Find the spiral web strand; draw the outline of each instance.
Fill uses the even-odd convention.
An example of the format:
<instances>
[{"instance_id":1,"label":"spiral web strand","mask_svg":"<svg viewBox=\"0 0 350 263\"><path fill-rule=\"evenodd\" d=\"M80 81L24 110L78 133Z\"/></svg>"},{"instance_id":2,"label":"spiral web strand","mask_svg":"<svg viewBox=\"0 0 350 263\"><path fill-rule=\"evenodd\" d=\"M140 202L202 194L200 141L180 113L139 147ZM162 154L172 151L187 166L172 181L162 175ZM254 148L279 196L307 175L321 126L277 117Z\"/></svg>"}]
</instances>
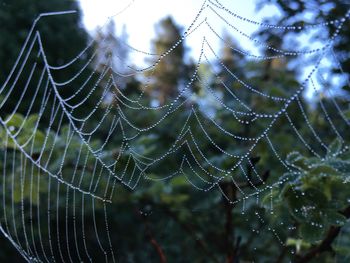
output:
<instances>
[{"instance_id":1,"label":"spiral web strand","mask_svg":"<svg viewBox=\"0 0 350 263\"><path fill-rule=\"evenodd\" d=\"M242 207L242 217L244 217L246 203L253 201L259 203L259 198L285 182L286 176L268 184L264 178L263 170L253 164L252 159L262 147L269 150L271 160L276 160L284 170L292 174L297 172L284 161L285 157L274 142L274 135L278 129L278 123L282 121L289 125L290 137L301 142L305 149L320 159L328 149L326 141L309 120L300 98L306 89L313 90L316 96L324 92L320 67L325 60L330 61L343 71L332 49L333 44L343 25L350 16L349 10L341 20L301 27L273 25L257 22L241 16L218 1L205 1L184 34L164 54L155 54L124 44L130 51L157 58L150 66L138 68L126 63L127 72L117 72L109 61L101 71L93 63L98 53L91 51L94 40L72 60L60 66L51 65L46 56L42 37L35 24L47 16L72 15L73 11L41 14L34 22L11 72L0 90L0 109L10 108L10 114L0 116L3 158L3 167L1 183L2 190L1 232L28 262L76 262L95 261L118 262L118 250L111 240L113 232L107 213L121 188L132 191L144 183L164 182L182 175L195 191L203 192L220 191L230 204ZM262 87L257 87L248 79L243 79L222 62L211 42L212 37L230 47L232 51L256 62L294 56L317 56L317 60L307 77L297 89L291 91L288 96L276 96L265 92ZM142 99L146 97L150 80L160 62L175 50L187 38L201 38L201 48L193 75L180 89L176 97L163 105L151 106L143 104ZM235 19L255 26L276 30L298 30L315 29L332 24L336 25L336 30L323 47L306 50L282 50L255 39L236 26ZM167 120L186 107L191 107L184 123L172 124L178 135L165 152L147 155L136 147L138 138L153 133L157 128L168 125ZM246 137L226 127L224 123L191 103L191 88L197 80L203 88L206 95L238 125L259 131L256 137ZM271 56L255 54L233 46L224 39L211 23L212 18L218 19L238 36L272 52ZM332 98L334 115L330 113L327 105L320 103L320 113L334 136L343 142L350 136L337 128L333 121L338 118L350 126L342 108L333 97L332 90L327 89L328 95ZM219 62L219 67L230 76L230 82L235 83L263 104L274 104L275 112L265 112L259 108L254 109L246 98L241 98L239 92L231 88L220 76L211 61L212 57ZM150 72L142 89L136 97L129 97L117 82L131 76L137 76ZM207 153L201 149L201 140L206 140L214 149L234 164L229 169L215 162L213 153ZM182 156L177 169L160 178L152 176L160 164L174 161L174 155ZM91 56L78 72L73 72L70 79L60 80L55 77L60 71L66 71L84 55ZM157 113L157 119L143 126L135 122L133 116L141 112L148 114ZM209 78L214 78L234 103L229 105L212 89ZM232 200L222 188L222 181L232 181L240 195ZM300 134L300 124L293 120L297 116L318 145L311 144ZM213 129L232 143L229 147L221 145L212 135ZM285 243L275 228L267 228L283 247ZM207 64L211 75L200 74L200 65ZM79 110L90 101L95 102L88 113ZM30 88L33 93L32 99L29 105L23 102ZM8 105L8 101L19 93L17 104L13 106ZM98 259L91 257L91 251L97 249L100 255ZM117 103L105 103L106 96L112 96ZM259 210L255 214L257 222L264 222ZM40 193L42 187L47 187L45 199ZM96 243L90 244L87 237L93 235ZM18 86L19 80L25 80L26 86ZM97 113L102 117L97 121L92 121ZM101 129L107 131L101 142ZM96 213L96 206L102 208L103 213ZM66 95L73 85L78 88ZM113 148L119 147L118 153L111 153ZM89 68L93 69L87 76L84 71ZM248 168L253 172L253 177L248 175ZM258 235L258 231L252 227L252 233ZM237 153L236 147L246 149ZM236 178L244 178L245 185ZM40 76L37 80L32 79L34 75ZM25 113L19 118L17 112ZM271 212L273 215L273 205L271 200ZM34 53L36 60L31 59Z\"/></svg>"}]
</instances>

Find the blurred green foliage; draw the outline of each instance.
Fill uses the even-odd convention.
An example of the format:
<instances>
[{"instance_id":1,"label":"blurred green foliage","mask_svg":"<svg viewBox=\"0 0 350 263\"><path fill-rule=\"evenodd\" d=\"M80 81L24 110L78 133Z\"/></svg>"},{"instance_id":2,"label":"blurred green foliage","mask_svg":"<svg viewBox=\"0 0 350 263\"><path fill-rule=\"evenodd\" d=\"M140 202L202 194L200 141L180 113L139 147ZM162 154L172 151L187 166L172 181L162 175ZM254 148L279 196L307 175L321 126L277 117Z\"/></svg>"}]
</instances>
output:
<instances>
[{"instance_id":1,"label":"blurred green foliage","mask_svg":"<svg viewBox=\"0 0 350 263\"><path fill-rule=\"evenodd\" d=\"M11 228L19 240L27 240L25 226L31 226L30 251L40 244L38 236L59 235L48 228L66 230L79 218L84 218L87 227L83 236L77 236L80 241L72 251L63 247L63 257L73 257L77 261L76 251L84 251L86 243L91 254L80 257L100 261L106 256L94 247L109 247L109 238L115 249L117 262L158 262L162 260L160 249L168 262L332 262L347 262L350 256L349 205L350 157L346 140L334 139L334 132L329 129L329 122L321 117L319 108L321 100L328 107L331 103L329 98L322 98L309 107L309 102L301 99L300 106L294 102L272 128L268 138L261 141L252 152L248 162L241 165L242 172L234 172L234 183L214 167L228 170L237 163L230 155L245 154L252 145L234 139L213 125L213 120L229 131L241 137L258 137L270 123L269 118L261 119L253 125L242 125L231 110L242 111L244 107L236 103L232 95L228 95L227 89L231 90L254 111L273 115L282 106L274 101L262 99L260 95L247 90L224 69L214 75L213 67L220 68L220 63L206 61L199 67L199 77L191 87L195 99L181 97L184 107L172 113L150 132L130 142L130 146L120 158L121 167L127 167L131 149L144 156L157 156L167 151L181 133L182 137L178 145L188 143L188 147L182 147L146 172L152 180L142 180L133 192L118 184L110 204L94 201L70 189L34 165L30 165L11 136L21 129L20 136L15 139L21 145L30 139L34 142L23 147L34 161L41 154L52 159L45 169L52 172L61 169L62 174L85 174L79 185L86 190L92 184L88 179L96 174L94 167L95 158L86 146L81 146L81 138L77 135L72 136L64 167L60 167L62 155L70 133L70 126L65 122L57 137L53 129L47 134L45 125L37 126L38 113L26 117L23 111L12 115L7 124L11 129L10 134L0 126L0 160L12 160L7 162L0 161L0 170L5 172L0 182L1 190L0 196L6 206L0 210L1 227L10 224L5 218L25 218L22 223ZM224 44L219 57L229 70L263 92L273 96L290 97L300 85L295 71L288 68L288 60L280 59L259 62L246 60ZM1 33L9 36L6 41L0 41L1 83L5 80L27 31L36 15L42 12L78 8L75 1L40 1L29 4L25 1L8 2L0 12ZM181 43L180 48L159 65L160 70L152 78L151 92L140 100L140 105L150 105L155 101L162 105L179 94L179 82L188 80L197 66L184 62L185 44ZM41 25L50 57L50 61L73 56L87 44L87 34L80 26L80 13L59 22L52 18ZM167 50L181 34L181 30L169 17L159 23L159 37L153 41L154 50L161 53ZM162 111L135 110L126 108L124 114L138 126L148 126L162 117ZM117 143L123 138L121 134L114 137L109 147L99 154L103 161L115 160L123 150ZM136 98L146 84L133 77L122 91L132 99ZM200 191L191 185L207 186L197 178L212 180L203 169L220 179L220 190ZM17 256L17 252L9 247L7 240L0 239L0 260L4 262ZM74 234L61 233L61 241L52 241L55 247L78 243ZM321 145L309 129L299 107L304 107L308 119L323 139L327 149ZM103 226L105 213L108 219L110 236L96 237L94 225ZM315 151L324 153L316 158L297 136L287 116L291 117L299 134ZM102 130L98 139L88 142L95 148L102 146L107 130ZM348 128L342 119L334 119L334 125L342 132ZM204 109L199 103L214 93L217 97L212 104L205 104ZM49 147L40 152L44 140L50 146L55 139L58 146L51 153ZM185 164L178 173L168 180L160 180L178 169L181 163ZM95 100L89 99L83 111L89 112ZM102 188L109 184L107 176L101 175ZM182 134L181 127L187 120L189 132ZM94 126L102 116L97 114L89 125ZM10 109L0 113L2 118L9 117ZM238 45L228 36L225 41L234 46ZM193 157L202 162L204 167L196 166ZM56 78L66 79L70 74L66 72ZM329 107L331 116L338 114L334 108ZM193 151L198 145L207 160L197 151ZM126 125L125 132L132 134L132 128ZM347 106L343 100L335 98L340 105ZM78 153L87 158L76 161ZM52 253L60 261L58 250ZM44 217L40 225L32 224ZM242 117L243 122L251 122L249 118ZM49 252L49 245L45 243L45 250ZM198 121L206 128L204 133ZM29 96L25 103L30 104ZM76 68L80 68L85 59ZM90 69L83 77L91 73ZM225 196L234 202L228 202Z\"/></svg>"}]
</instances>

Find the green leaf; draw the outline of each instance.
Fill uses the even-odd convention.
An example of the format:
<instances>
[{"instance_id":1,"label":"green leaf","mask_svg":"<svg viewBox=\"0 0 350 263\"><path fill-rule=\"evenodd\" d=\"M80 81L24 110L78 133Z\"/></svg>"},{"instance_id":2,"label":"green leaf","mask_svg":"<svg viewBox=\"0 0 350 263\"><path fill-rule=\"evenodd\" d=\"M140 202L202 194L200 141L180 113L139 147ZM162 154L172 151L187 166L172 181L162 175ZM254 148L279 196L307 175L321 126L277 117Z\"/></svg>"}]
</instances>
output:
<instances>
[{"instance_id":1,"label":"green leaf","mask_svg":"<svg viewBox=\"0 0 350 263\"><path fill-rule=\"evenodd\" d=\"M40 152L42 149L45 139L45 135L41 131L37 131L34 138L34 144L33 151L36 152Z\"/></svg>"},{"instance_id":2,"label":"green leaf","mask_svg":"<svg viewBox=\"0 0 350 263\"><path fill-rule=\"evenodd\" d=\"M327 162L328 164L329 165L338 171L344 173L350 173L350 162L338 159L332 159Z\"/></svg>"},{"instance_id":3,"label":"green leaf","mask_svg":"<svg viewBox=\"0 0 350 263\"><path fill-rule=\"evenodd\" d=\"M334 245L333 243L332 248L336 253L336 254L344 256L350 256L350 247L348 246L342 246L335 244Z\"/></svg>"},{"instance_id":4,"label":"green leaf","mask_svg":"<svg viewBox=\"0 0 350 263\"><path fill-rule=\"evenodd\" d=\"M315 157L310 157L309 159L308 157L305 161L305 164L309 166L315 166L321 163L322 162L319 158Z\"/></svg>"},{"instance_id":5,"label":"green leaf","mask_svg":"<svg viewBox=\"0 0 350 263\"><path fill-rule=\"evenodd\" d=\"M27 120L26 120L24 125L24 129L28 129L30 130L34 129L38 120L39 116L37 114L33 114L29 116Z\"/></svg>"},{"instance_id":6,"label":"green leaf","mask_svg":"<svg viewBox=\"0 0 350 263\"><path fill-rule=\"evenodd\" d=\"M308 170L309 169L309 165L307 165L307 160L309 160L298 152L295 151L288 154L286 159L286 163L291 166L303 172Z\"/></svg>"},{"instance_id":7,"label":"green leaf","mask_svg":"<svg viewBox=\"0 0 350 263\"><path fill-rule=\"evenodd\" d=\"M311 169L310 172L311 175L319 175L317 176L326 175L339 175L339 172L332 167L328 165L324 164L322 164L317 166L316 166Z\"/></svg>"},{"instance_id":8,"label":"green leaf","mask_svg":"<svg viewBox=\"0 0 350 263\"><path fill-rule=\"evenodd\" d=\"M280 201L280 193L279 189L275 188L271 191L267 191L267 192L262 198L261 204L267 209L271 209L271 200L272 198L272 202L275 203L279 201Z\"/></svg>"},{"instance_id":9,"label":"green leaf","mask_svg":"<svg viewBox=\"0 0 350 263\"><path fill-rule=\"evenodd\" d=\"M327 223L334 226L342 226L346 223L347 219L345 216L339 213L335 210L329 210L325 212L326 220Z\"/></svg>"},{"instance_id":10,"label":"green leaf","mask_svg":"<svg viewBox=\"0 0 350 263\"><path fill-rule=\"evenodd\" d=\"M350 110L348 110L344 112L344 116L349 119L350 119Z\"/></svg>"},{"instance_id":11,"label":"green leaf","mask_svg":"<svg viewBox=\"0 0 350 263\"><path fill-rule=\"evenodd\" d=\"M14 114L7 123L7 126L10 127L12 126L17 128L20 127L24 120L23 116L20 114Z\"/></svg>"},{"instance_id":12,"label":"green leaf","mask_svg":"<svg viewBox=\"0 0 350 263\"><path fill-rule=\"evenodd\" d=\"M342 147L342 143L340 139L338 138L336 139L330 144L328 148L328 152L327 155L330 156L338 154L341 151Z\"/></svg>"},{"instance_id":13,"label":"green leaf","mask_svg":"<svg viewBox=\"0 0 350 263\"><path fill-rule=\"evenodd\" d=\"M286 162L291 165L293 165L298 162L303 161L305 158L298 152L294 151L294 152L289 153L286 159Z\"/></svg>"},{"instance_id":14,"label":"green leaf","mask_svg":"<svg viewBox=\"0 0 350 263\"><path fill-rule=\"evenodd\" d=\"M310 223L305 223L300 226L300 234L303 240L310 243L315 243L321 240L322 240L323 236L325 232L325 228L323 227L314 225Z\"/></svg>"},{"instance_id":15,"label":"green leaf","mask_svg":"<svg viewBox=\"0 0 350 263\"><path fill-rule=\"evenodd\" d=\"M189 184L188 182L184 176L177 176L173 178L172 178L170 182L173 187L177 187L188 186Z\"/></svg>"},{"instance_id":16,"label":"green leaf","mask_svg":"<svg viewBox=\"0 0 350 263\"><path fill-rule=\"evenodd\" d=\"M309 188L304 191L304 195L302 195L301 199L307 199L308 203L311 205L316 205L319 207L323 207L327 205L328 201L327 197L324 192L319 189L311 188Z\"/></svg>"},{"instance_id":17,"label":"green leaf","mask_svg":"<svg viewBox=\"0 0 350 263\"><path fill-rule=\"evenodd\" d=\"M172 205L180 204L188 200L189 199L189 195L185 194L168 194L162 193L160 196L161 201L166 204L174 204Z\"/></svg>"},{"instance_id":18,"label":"green leaf","mask_svg":"<svg viewBox=\"0 0 350 263\"><path fill-rule=\"evenodd\" d=\"M289 210L289 211L294 218L298 221L305 221L306 219L303 215L301 210L303 205L301 197L301 192L299 191L293 190L292 185L288 184L283 189L281 193L282 198L284 198L288 206Z\"/></svg>"},{"instance_id":19,"label":"green leaf","mask_svg":"<svg viewBox=\"0 0 350 263\"><path fill-rule=\"evenodd\" d=\"M308 249L311 245L307 242L303 241L305 240L300 239L288 238L286 242L286 245L289 246L295 246L296 250L297 254L298 253L302 250L300 249Z\"/></svg>"}]
</instances>

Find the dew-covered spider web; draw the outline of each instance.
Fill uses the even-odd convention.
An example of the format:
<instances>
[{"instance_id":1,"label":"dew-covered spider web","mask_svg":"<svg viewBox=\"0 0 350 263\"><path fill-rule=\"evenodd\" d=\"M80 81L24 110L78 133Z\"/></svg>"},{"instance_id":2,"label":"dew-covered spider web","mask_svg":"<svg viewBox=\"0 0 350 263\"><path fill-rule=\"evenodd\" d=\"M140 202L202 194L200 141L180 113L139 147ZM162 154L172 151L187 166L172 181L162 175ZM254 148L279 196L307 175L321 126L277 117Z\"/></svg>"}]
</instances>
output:
<instances>
[{"instance_id":1,"label":"dew-covered spider web","mask_svg":"<svg viewBox=\"0 0 350 263\"><path fill-rule=\"evenodd\" d=\"M326 87L327 68L342 69L333 47L344 24L349 22L350 11L344 10L344 17L338 20L300 26L268 24L244 17L234 11L234 6L224 5L218 0L205 0L199 10L193 10L193 21L166 52L159 54L134 47L120 39L119 47L149 59L152 63L138 66L118 56L110 59L107 37L98 40L105 51L102 65L96 62L101 54L94 39L75 58L59 58L65 62L58 65L51 64L46 55L45 38L36 25L59 16L74 16L74 11L43 13L35 20L10 73L0 89L1 178L0 182L1 222L0 229L3 235L28 262L119 262L120 245L114 241L117 233L114 229L118 211L119 196L128 192L130 196L141 188L144 193L154 190L154 185L165 185L174 179L202 197L218 193L232 206L240 210L240 217L246 225L246 231L254 236L271 235L287 253L296 253L293 248L286 248L286 242L279 232L281 228L292 231L296 228L291 222L288 226L282 220L279 229L269 226L258 228L265 223L263 213L274 215L273 191L300 171L285 161L288 153L284 152L280 137L283 132L288 139L285 144L294 144L314 158L322 160L329 150L330 142L335 139L342 144L335 156L347 151L348 130L340 127L350 127L350 121L344 112L348 109L336 101L338 90ZM250 66L269 61L284 70L283 61L289 58L300 57L298 66L306 77L298 85L292 84L283 88L284 92L272 92L251 78L235 72L221 59L214 41L220 42L248 61ZM161 63L189 38L201 42L201 47L195 60L195 66L187 80L180 84L177 95L161 104L149 103L153 78ZM327 41L318 46L312 45L299 50L283 49L257 38L244 30L245 26L279 32L315 32L331 24L336 28ZM318 119L322 119L323 127L318 127L310 120L303 97L308 90L315 97L330 97L330 103L315 104ZM237 40L248 41L257 48L250 50L228 43L222 32L213 21L220 21ZM130 95L123 85L132 77L141 79L144 84ZM177 135L176 139L160 148L154 148L160 143L158 133L166 134L168 129ZM281 173L272 177L264 166L258 166L258 156L277 167ZM194 85L202 88L202 100L210 101L213 108L195 100ZM262 197L270 195L272 200L263 212ZM79 71L72 72L71 67L82 60L86 61ZM246 209L254 204L257 208L252 217L247 215ZM191 207L195 211L203 211L203 217L208 207ZM132 12L133 2L120 12ZM312 65L305 66L302 61L312 57ZM226 185L234 185L235 195L227 189ZM130 202L130 215L135 210L134 203ZM326 129L333 137L326 136L322 129ZM212 83L220 87L220 92L214 89ZM160 167L170 168L160 174ZM225 80L219 72L225 72ZM72 76L63 80L68 73Z\"/></svg>"}]
</instances>

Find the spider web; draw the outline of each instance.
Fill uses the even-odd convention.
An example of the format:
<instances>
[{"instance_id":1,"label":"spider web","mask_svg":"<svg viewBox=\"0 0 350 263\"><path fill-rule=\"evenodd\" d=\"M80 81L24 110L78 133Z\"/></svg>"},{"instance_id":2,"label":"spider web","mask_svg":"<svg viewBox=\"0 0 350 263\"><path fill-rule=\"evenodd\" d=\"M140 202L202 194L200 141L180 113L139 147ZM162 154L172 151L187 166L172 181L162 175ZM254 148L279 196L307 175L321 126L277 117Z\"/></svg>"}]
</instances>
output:
<instances>
[{"instance_id":1,"label":"spider web","mask_svg":"<svg viewBox=\"0 0 350 263\"><path fill-rule=\"evenodd\" d=\"M277 161L284 171L292 173L298 173L284 161L284 155L279 152L280 146L274 143L274 135L279 129L278 125L282 120L289 125L292 139L301 142L305 149L317 158L321 158L329 150L327 142L309 120L301 98L305 89L313 90L316 95L327 93L332 100L336 114L330 112L320 99L320 114L335 137L344 142L348 135L336 127L334 119L340 119L349 127L350 122L335 99L331 89L324 89L317 76L323 76L320 67L329 62L342 70L331 48L343 25L350 15L349 10L341 20L299 27L267 24L252 20L241 16L219 2L205 1L184 33L171 48L161 55L141 50L119 41L130 50L156 59L152 65L136 68L124 61L125 72L117 72L110 58L101 71L94 62L98 55L98 50L93 51L94 41L67 63L59 66L51 65L47 59L41 33L37 29L37 23L48 16L71 15L75 11L70 11L41 14L34 22L11 72L0 90L0 109L7 109L8 115L0 117L2 141L2 166L1 193L2 205L0 230L26 260L32 262L77 262L103 260L114 263L118 258L117 244L112 244L112 232L107 213L119 191L133 191L138 187L183 176L195 191L206 193L219 190L231 205L241 205L243 218L246 204L253 202L260 203L259 198L285 182L288 178L284 177L267 184L263 169L259 169L252 160L262 148L270 152L269 159ZM254 86L249 79L242 79L224 64L210 41L215 38L231 48L235 52L255 62L299 56L314 56L318 59L298 88L290 91L288 96L276 96L265 92L263 88ZM181 86L179 93L172 101L159 106L143 105L152 76L158 69L158 65L184 41L190 38L201 39L201 48L193 74L188 82ZM239 23L252 25L258 28L288 31L312 30L331 24L337 25L335 32L322 47L305 50L284 50L262 42L237 27ZM137 147L138 140L152 133L160 127L167 127L175 114L190 106L189 114L183 123L171 122L178 135L166 152L148 153ZM190 89L196 81L205 89L207 97L228 114L230 119L243 127L257 130L259 135L255 137L246 137L228 128L225 124L193 103ZM263 55L238 48L227 42L211 23L212 18L220 20L230 31L260 47L269 50L274 55ZM219 61L219 66L243 89L263 104L275 105L276 112L265 112L260 107L255 109L221 79L211 58ZM120 84L125 78L142 75L149 72L144 86L136 98L126 95ZM214 154L204 152L201 148L201 140L206 140L217 151L235 164L228 169L214 162ZM57 77L61 71L70 72L70 67L84 56L90 56L85 65L69 79L62 80ZM168 162L177 162L178 169L158 178L154 176L159 166ZM216 79L233 103L229 105L211 88L210 78ZM303 120L303 124L318 145L311 145L298 130L301 124L294 121L296 117ZM234 184L238 192L238 197L232 200L222 187L224 180ZM133 116L143 113L157 116L151 123L141 124L135 122ZM224 147L211 136L213 130L232 142L231 147ZM276 229L268 227L267 231L285 246ZM202 63L208 66L210 75L199 73ZM23 103L30 89L33 95L29 104ZM91 101L95 102L88 112L80 111ZM91 251L97 249L101 257L93 259ZM19 94L15 107L7 103ZM263 223L264 219L257 210L255 214L257 220ZM86 237L93 235L95 241L92 245ZM108 103L105 98L111 98L118 103ZM20 80L25 80L25 87L18 85ZM96 213L96 207L102 208L103 213ZM248 175L248 168L253 172L253 177ZM244 185L236 178L244 178ZM257 235L258 231L251 227L251 231ZM86 70L92 68L92 72L87 75ZM235 151L236 147L247 150ZM271 193L271 215L273 210ZM120 12L125 12L131 4Z\"/></svg>"}]
</instances>

